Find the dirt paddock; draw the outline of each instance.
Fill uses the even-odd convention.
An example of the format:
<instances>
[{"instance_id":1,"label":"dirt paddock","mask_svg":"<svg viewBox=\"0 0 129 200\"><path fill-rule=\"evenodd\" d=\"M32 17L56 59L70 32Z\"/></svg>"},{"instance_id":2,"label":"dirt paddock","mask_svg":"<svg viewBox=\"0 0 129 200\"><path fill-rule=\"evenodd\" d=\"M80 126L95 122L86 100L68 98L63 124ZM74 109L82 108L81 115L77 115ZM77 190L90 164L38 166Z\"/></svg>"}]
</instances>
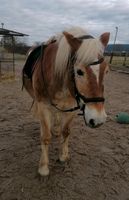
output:
<instances>
[{"instance_id":1,"label":"dirt paddock","mask_svg":"<svg viewBox=\"0 0 129 200\"><path fill-rule=\"evenodd\" d=\"M69 146L71 159L64 166L55 161L58 159L58 139L53 137L50 149L50 177L41 180L37 175L38 163L40 155L39 122L35 121L29 111L31 103L32 102L26 91L21 92L21 81L18 79L14 81L5 81L0 83L0 200L129 200L129 125L119 124L115 122L115 116L117 113L125 111L129 113L129 74L124 74L113 71L111 71L107 77L105 86L106 108L108 116L107 122L102 126L96 129L91 129L85 126L83 119L78 115L73 122L71 128L71 136Z\"/></svg>"}]
</instances>

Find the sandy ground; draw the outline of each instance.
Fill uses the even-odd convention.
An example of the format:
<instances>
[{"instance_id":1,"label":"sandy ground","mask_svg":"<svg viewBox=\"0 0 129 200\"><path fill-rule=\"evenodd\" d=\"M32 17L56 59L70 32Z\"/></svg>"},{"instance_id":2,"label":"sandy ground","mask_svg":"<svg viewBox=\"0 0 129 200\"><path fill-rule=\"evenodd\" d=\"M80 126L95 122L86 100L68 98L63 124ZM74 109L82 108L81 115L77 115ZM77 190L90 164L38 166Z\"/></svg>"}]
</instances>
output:
<instances>
[{"instance_id":1,"label":"sandy ground","mask_svg":"<svg viewBox=\"0 0 129 200\"><path fill-rule=\"evenodd\" d=\"M58 139L54 138L53 137L50 149L50 176L46 179L40 179L37 175L37 171L40 154L39 123L35 121L29 111L31 103L32 102L26 91L21 92L21 81L18 79L14 81L5 81L0 83L0 200L129 200L129 125L119 124L115 122L115 116L117 113L125 111L129 113L129 75L111 71L106 80L105 94L106 98L106 107L108 118L107 122L102 126L96 129L91 129L85 126L83 119L79 116L76 117L72 124L71 131L71 136L69 146L71 158L64 166L55 161L58 159Z\"/></svg>"}]
</instances>

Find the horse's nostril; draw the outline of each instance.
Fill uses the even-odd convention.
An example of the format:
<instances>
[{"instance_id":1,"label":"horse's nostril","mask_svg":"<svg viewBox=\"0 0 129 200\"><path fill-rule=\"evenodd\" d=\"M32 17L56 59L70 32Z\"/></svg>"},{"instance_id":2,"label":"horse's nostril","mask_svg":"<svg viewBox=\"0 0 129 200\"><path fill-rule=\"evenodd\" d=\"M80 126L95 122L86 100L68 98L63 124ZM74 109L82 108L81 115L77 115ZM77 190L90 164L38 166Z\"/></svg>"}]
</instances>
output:
<instances>
[{"instance_id":1,"label":"horse's nostril","mask_svg":"<svg viewBox=\"0 0 129 200\"><path fill-rule=\"evenodd\" d=\"M94 119L90 119L89 124L93 127L95 127L95 120Z\"/></svg>"}]
</instances>

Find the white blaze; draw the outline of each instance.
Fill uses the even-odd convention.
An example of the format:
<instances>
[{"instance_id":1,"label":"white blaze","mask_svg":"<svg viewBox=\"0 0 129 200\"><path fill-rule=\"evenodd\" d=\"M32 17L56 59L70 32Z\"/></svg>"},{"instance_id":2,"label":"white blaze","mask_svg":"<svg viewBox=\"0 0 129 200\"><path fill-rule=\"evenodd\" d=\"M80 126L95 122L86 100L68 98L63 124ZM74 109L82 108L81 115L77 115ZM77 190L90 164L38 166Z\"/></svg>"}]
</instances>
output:
<instances>
[{"instance_id":1,"label":"white blaze","mask_svg":"<svg viewBox=\"0 0 129 200\"><path fill-rule=\"evenodd\" d=\"M96 77L97 83L99 82L99 77L100 65L99 64L97 65L90 65L91 68Z\"/></svg>"}]
</instances>

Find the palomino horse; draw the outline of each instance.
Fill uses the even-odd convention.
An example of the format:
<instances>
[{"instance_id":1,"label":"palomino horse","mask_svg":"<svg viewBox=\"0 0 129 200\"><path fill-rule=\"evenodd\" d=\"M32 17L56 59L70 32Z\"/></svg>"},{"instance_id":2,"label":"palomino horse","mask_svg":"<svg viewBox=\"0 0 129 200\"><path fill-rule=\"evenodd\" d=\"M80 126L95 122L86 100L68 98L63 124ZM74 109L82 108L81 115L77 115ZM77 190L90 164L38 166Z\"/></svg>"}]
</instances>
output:
<instances>
[{"instance_id":1,"label":"palomino horse","mask_svg":"<svg viewBox=\"0 0 129 200\"><path fill-rule=\"evenodd\" d=\"M48 149L52 134L50 133L54 132L55 124L58 126L59 135L63 135L63 142L61 145L61 150L59 156L59 160L63 162L68 159L68 151L69 127L73 117L77 114L76 110L81 109L86 125L93 128L103 124L106 120L106 115L104 107L104 98L103 94L104 90L104 76L108 69L108 66L104 59L103 52L109 40L109 32L104 33L98 38L94 38L81 28L72 28L72 29L65 31L59 35L55 36L55 40L51 40L46 44L41 46L40 57L37 58L32 71L33 71L31 79L28 78L23 68L23 76L24 86L34 100L34 102L37 114L40 121L41 129L41 149L42 151L38 171L40 175L45 176L49 174L49 164Z\"/></svg>"}]
</instances>

